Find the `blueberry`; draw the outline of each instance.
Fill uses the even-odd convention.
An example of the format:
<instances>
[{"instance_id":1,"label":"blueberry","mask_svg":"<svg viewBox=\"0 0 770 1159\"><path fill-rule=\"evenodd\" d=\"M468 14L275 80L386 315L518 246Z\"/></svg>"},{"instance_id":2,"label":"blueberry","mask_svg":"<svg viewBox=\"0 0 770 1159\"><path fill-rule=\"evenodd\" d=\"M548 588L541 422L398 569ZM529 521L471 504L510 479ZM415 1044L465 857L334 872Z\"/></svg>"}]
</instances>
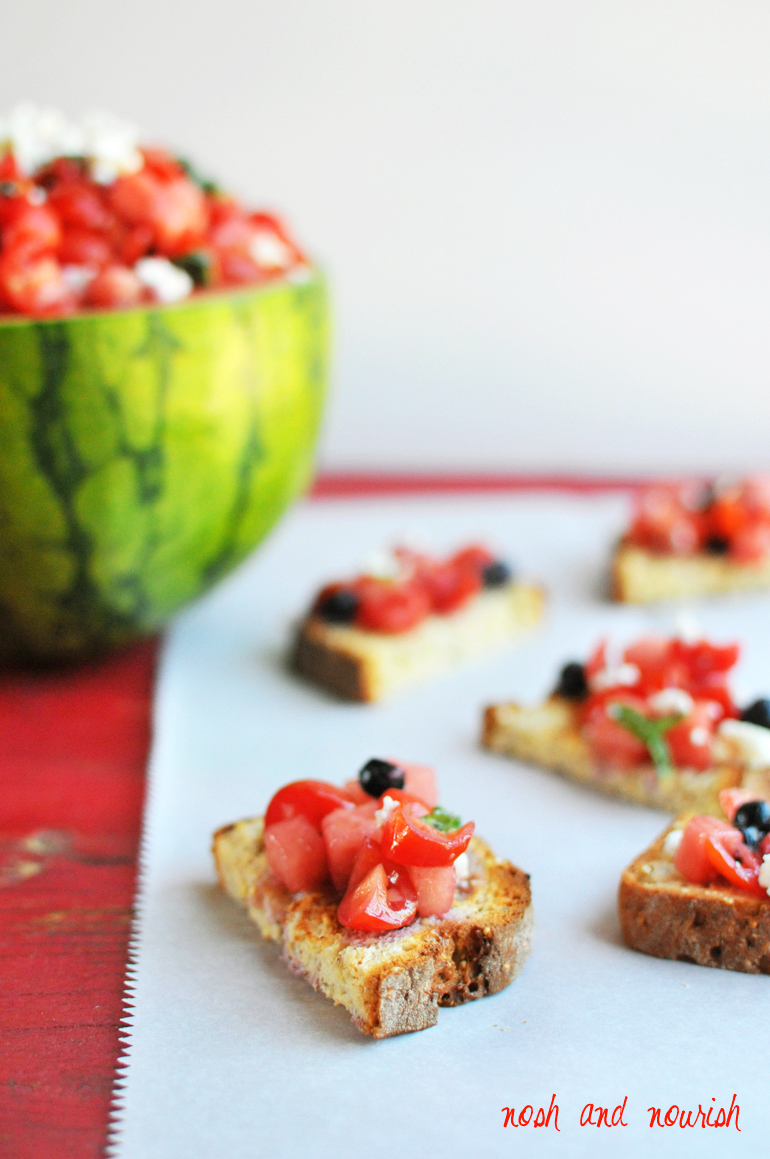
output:
<instances>
[{"instance_id":1,"label":"blueberry","mask_svg":"<svg viewBox=\"0 0 770 1159\"><path fill-rule=\"evenodd\" d=\"M585 698L589 691L585 673L585 668L583 664L576 662L569 662L562 669L554 693L564 698L572 700L580 700Z\"/></svg>"},{"instance_id":2,"label":"blueberry","mask_svg":"<svg viewBox=\"0 0 770 1159\"><path fill-rule=\"evenodd\" d=\"M745 844L750 848L757 849L766 835L764 831L754 826L749 826L741 831Z\"/></svg>"},{"instance_id":3,"label":"blueberry","mask_svg":"<svg viewBox=\"0 0 770 1159\"><path fill-rule=\"evenodd\" d=\"M738 808L734 816L733 823L743 834L746 844L754 848L758 846L770 830L770 803L763 800L749 801Z\"/></svg>"},{"instance_id":4,"label":"blueberry","mask_svg":"<svg viewBox=\"0 0 770 1159\"><path fill-rule=\"evenodd\" d=\"M501 587L508 583L512 577L512 570L508 564L501 560L496 560L485 566L482 572L482 580L485 588L494 588Z\"/></svg>"},{"instance_id":5,"label":"blueberry","mask_svg":"<svg viewBox=\"0 0 770 1159\"><path fill-rule=\"evenodd\" d=\"M760 698L744 709L741 713L741 720L766 728L770 729L770 699L764 698Z\"/></svg>"},{"instance_id":6,"label":"blueberry","mask_svg":"<svg viewBox=\"0 0 770 1159\"><path fill-rule=\"evenodd\" d=\"M316 612L323 619L331 623L350 623L355 617L359 601L356 593L348 589L339 589L323 598L316 606Z\"/></svg>"},{"instance_id":7,"label":"blueberry","mask_svg":"<svg viewBox=\"0 0 770 1159\"><path fill-rule=\"evenodd\" d=\"M377 758L372 758L363 766L358 775L360 785L367 794L375 798L379 798L389 789L403 789L405 781L405 774L403 769L393 763Z\"/></svg>"},{"instance_id":8,"label":"blueberry","mask_svg":"<svg viewBox=\"0 0 770 1159\"><path fill-rule=\"evenodd\" d=\"M730 543L727 537L719 535L710 535L705 542L705 549L708 553L718 555L724 555L729 551Z\"/></svg>"}]
</instances>

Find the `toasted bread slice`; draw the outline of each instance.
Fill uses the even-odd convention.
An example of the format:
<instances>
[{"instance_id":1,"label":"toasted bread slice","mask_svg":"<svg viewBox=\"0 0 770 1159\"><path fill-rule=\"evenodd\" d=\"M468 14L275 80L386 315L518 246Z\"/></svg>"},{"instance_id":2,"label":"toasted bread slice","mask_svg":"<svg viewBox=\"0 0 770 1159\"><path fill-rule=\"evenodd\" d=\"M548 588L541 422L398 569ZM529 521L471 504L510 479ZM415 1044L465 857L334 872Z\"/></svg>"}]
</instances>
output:
<instances>
[{"instance_id":1,"label":"toasted bread slice","mask_svg":"<svg viewBox=\"0 0 770 1159\"><path fill-rule=\"evenodd\" d=\"M629 947L654 956L744 972L770 974L770 897L764 900L725 884L696 885L687 882L675 867L671 855L667 850L666 839L673 830L683 828L689 818L683 815L675 821L650 848L632 862L622 875L618 900L620 922L624 939Z\"/></svg>"},{"instance_id":2,"label":"toasted bread slice","mask_svg":"<svg viewBox=\"0 0 770 1159\"><path fill-rule=\"evenodd\" d=\"M582 736L578 722L578 709L575 703L554 694L542 705L531 707L511 703L492 706L485 711L482 741L490 749L561 773L574 780L643 805L675 812L689 811L722 816L718 795L722 790L746 783L749 772L737 762L721 764L703 772L675 767L670 774L659 776L651 763L624 769L613 768L599 762Z\"/></svg>"},{"instance_id":3,"label":"toasted bread slice","mask_svg":"<svg viewBox=\"0 0 770 1159\"><path fill-rule=\"evenodd\" d=\"M483 591L466 606L449 615L431 615L411 631L392 635L367 631L347 625L331 624L314 615L308 616L300 626L294 653L294 665L300 673L342 697L356 701L377 701L408 686L439 674L458 663L498 649L538 623L543 614L546 593L537 585L514 582L502 588Z\"/></svg>"},{"instance_id":4,"label":"toasted bread slice","mask_svg":"<svg viewBox=\"0 0 770 1159\"><path fill-rule=\"evenodd\" d=\"M707 595L736 593L770 588L770 559L754 563L738 563L726 557L703 553L686 556L658 554L639 547L621 543L616 550L612 564L612 594L614 599L628 603L645 603L659 600L693 598Z\"/></svg>"},{"instance_id":5,"label":"toasted bread slice","mask_svg":"<svg viewBox=\"0 0 770 1159\"><path fill-rule=\"evenodd\" d=\"M287 964L333 1001L347 1008L359 1030L378 1038L424 1029L436 1023L439 1006L453 1006L503 990L519 973L529 953L533 920L528 876L507 862L499 861L482 841L474 837L468 850L471 869L467 884L458 887L453 908L444 918L419 919L406 928L383 934L365 934L343 928L336 918L338 897L328 892L290 893L269 870L264 849L262 818L253 818L226 827L215 833L213 848L220 884L234 900L245 906L265 938L280 943Z\"/></svg>"}]
</instances>

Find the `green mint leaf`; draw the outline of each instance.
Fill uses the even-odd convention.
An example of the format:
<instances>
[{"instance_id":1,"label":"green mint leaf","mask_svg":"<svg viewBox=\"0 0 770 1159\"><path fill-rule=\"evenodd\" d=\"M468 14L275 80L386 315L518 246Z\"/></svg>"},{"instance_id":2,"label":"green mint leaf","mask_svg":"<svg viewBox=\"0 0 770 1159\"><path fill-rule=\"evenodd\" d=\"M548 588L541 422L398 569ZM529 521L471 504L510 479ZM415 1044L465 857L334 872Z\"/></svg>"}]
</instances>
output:
<instances>
[{"instance_id":1,"label":"green mint leaf","mask_svg":"<svg viewBox=\"0 0 770 1159\"><path fill-rule=\"evenodd\" d=\"M441 806L436 806L431 812L421 818L421 820L438 831L444 833L459 829L462 823L460 818L447 812Z\"/></svg>"},{"instance_id":2,"label":"green mint leaf","mask_svg":"<svg viewBox=\"0 0 770 1159\"><path fill-rule=\"evenodd\" d=\"M203 251L193 251L172 259L174 264L188 273L196 286L206 286L211 280L211 260L209 255Z\"/></svg>"},{"instance_id":3,"label":"green mint leaf","mask_svg":"<svg viewBox=\"0 0 770 1159\"><path fill-rule=\"evenodd\" d=\"M609 715L646 745L658 775L668 775L672 770L671 754L664 735L684 718L681 714L673 714L658 718L648 718L626 705L615 703L608 707Z\"/></svg>"},{"instance_id":4,"label":"green mint leaf","mask_svg":"<svg viewBox=\"0 0 770 1159\"><path fill-rule=\"evenodd\" d=\"M185 173L187 177L201 188L204 193L211 195L217 195L220 191L220 187L214 182L200 174L195 165L185 158L177 158L178 163Z\"/></svg>"}]
</instances>

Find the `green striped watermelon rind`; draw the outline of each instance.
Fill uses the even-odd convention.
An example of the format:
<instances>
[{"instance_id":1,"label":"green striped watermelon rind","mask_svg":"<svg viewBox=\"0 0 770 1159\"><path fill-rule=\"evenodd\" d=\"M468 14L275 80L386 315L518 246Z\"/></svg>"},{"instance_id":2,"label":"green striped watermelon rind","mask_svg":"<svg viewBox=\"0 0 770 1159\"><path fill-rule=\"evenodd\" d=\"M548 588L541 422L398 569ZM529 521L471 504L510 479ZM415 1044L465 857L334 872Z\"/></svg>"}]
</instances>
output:
<instances>
[{"instance_id":1,"label":"green striped watermelon rind","mask_svg":"<svg viewBox=\"0 0 770 1159\"><path fill-rule=\"evenodd\" d=\"M256 288L197 296L178 304L120 311L83 313L59 320L3 319L0 331L0 657L49 660L90 654L153 632L240 562L263 538L310 479L328 374L329 330L328 289L323 275L315 270L304 280L287 280Z\"/></svg>"}]
</instances>

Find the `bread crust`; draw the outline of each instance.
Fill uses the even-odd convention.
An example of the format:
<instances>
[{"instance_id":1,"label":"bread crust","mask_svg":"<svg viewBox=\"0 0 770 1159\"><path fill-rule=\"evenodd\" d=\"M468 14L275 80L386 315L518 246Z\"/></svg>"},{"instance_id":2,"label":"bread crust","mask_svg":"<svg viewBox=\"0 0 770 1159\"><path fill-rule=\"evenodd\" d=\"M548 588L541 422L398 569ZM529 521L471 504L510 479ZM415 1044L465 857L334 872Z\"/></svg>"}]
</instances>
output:
<instances>
[{"instance_id":1,"label":"bread crust","mask_svg":"<svg viewBox=\"0 0 770 1159\"><path fill-rule=\"evenodd\" d=\"M770 589L770 559L754 563L738 563L726 557L700 553L688 556L678 556L652 552L633 545L621 542L616 549L611 566L611 595L616 601L628 603L645 603L668 599L681 599L766 589Z\"/></svg>"},{"instance_id":2,"label":"bread crust","mask_svg":"<svg viewBox=\"0 0 770 1159\"><path fill-rule=\"evenodd\" d=\"M642 805L674 812L690 811L720 816L719 792L745 782L745 770L739 765L721 764L703 772L675 767L667 776L660 777L651 763L624 769L613 768L597 760L581 733L578 721L578 705L555 694L540 706L532 707L510 703L491 706L485 709L481 742L491 750L548 768L578 782Z\"/></svg>"},{"instance_id":3,"label":"bread crust","mask_svg":"<svg viewBox=\"0 0 770 1159\"><path fill-rule=\"evenodd\" d=\"M483 591L465 607L447 616L433 615L409 632L392 635L366 631L347 625L332 624L312 614L305 618L299 627L292 654L292 666L302 675L344 699L365 702L380 700L406 687L438 675L459 663L496 650L537 624L542 619L546 593L538 585L516 582L499 589Z\"/></svg>"},{"instance_id":4,"label":"bread crust","mask_svg":"<svg viewBox=\"0 0 770 1159\"><path fill-rule=\"evenodd\" d=\"M338 896L324 890L293 896L270 872L265 855L261 817L224 827L215 834L213 849L220 885L233 899L246 907L265 938L279 943L288 966L316 988L349 1011L360 1031L379 1039L423 1029L436 1023L439 1007L456 1005L504 990L519 973L530 952L533 921L529 877L508 862L498 860L481 840L474 837L469 848L471 875L467 888L457 890L453 909L443 918L419 919L407 928L378 936L344 929L336 919Z\"/></svg>"},{"instance_id":5,"label":"bread crust","mask_svg":"<svg viewBox=\"0 0 770 1159\"><path fill-rule=\"evenodd\" d=\"M684 816L669 827L651 847L634 860L622 874L618 898L618 910L623 937L628 947L653 956L743 972L770 974L770 897L764 900L726 885L699 886L688 883L677 870L665 848L666 837L674 828L682 828L689 818Z\"/></svg>"}]
</instances>

